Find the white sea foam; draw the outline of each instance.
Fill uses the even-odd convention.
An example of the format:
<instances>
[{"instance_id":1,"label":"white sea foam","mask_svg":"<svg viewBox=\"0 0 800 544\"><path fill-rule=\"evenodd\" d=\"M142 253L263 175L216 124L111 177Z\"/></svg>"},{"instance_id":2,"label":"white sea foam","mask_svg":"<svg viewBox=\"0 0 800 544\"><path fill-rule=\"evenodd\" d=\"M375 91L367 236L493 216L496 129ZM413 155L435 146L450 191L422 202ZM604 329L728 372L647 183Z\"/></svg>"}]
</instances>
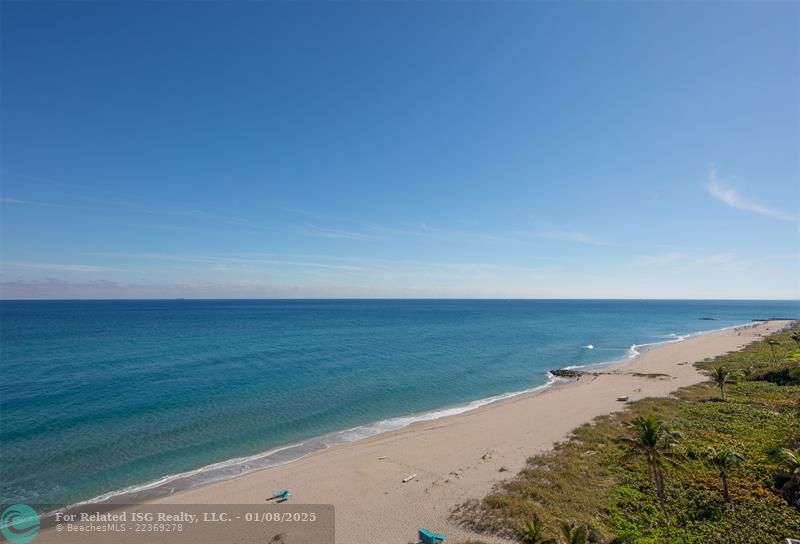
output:
<instances>
[{"instance_id":1,"label":"white sea foam","mask_svg":"<svg viewBox=\"0 0 800 544\"><path fill-rule=\"evenodd\" d=\"M103 494L88 500L79 502L68 506L65 509L76 507L82 505L99 503L108 501L124 495L131 495L155 489L177 480L188 479L196 475L207 473L241 465L245 466L249 463L264 459L286 450L299 446L301 444L293 444L270 450L251 456L234 458L202 467L194 470L165 476L159 479L145 483L130 486Z\"/></svg>"},{"instance_id":2,"label":"white sea foam","mask_svg":"<svg viewBox=\"0 0 800 544\"><path fill-rule=\"evenodd\" d=\"M642 351L646 351L656 346L684 341L689 338L709 333L727 330L748 325L744 323L719 328L680 335L672 333L658 337L666 339L658 342L654 342L638 344L633 344L629 347L625 358L616 360L606 361L582 365L572 365L561 367L565 369L576 369L597 368L609 366L625 360L629 360L641 355ZM613 350L619 348L602 347L593 349L606 350ZM588 349L589 345L583 347Z\"/></svg>"},{"instance_id":3,"label":"white sea foam","mask_svg":"<svg viewBox=\"0 0 800 544\"><path fill-rule=\"evenodd\" d=\"M690 336L692 336L688 334L686 335L679 335L675 333L668 333L670 334L660 336L660 338L663 338L676 341L680 341L684 340Z\"/></svg>"},{"instance_id":4,"label":"white sea foam","mask_svg":"<svg viewBox=\"0 0 800 544\"><path fill-rule=\"evenodd\" d=\"M352 442L390 431L401 429L413 423L424 421L429 421L459 414L479 408L486 405L518 396L542 390L555 382L557 378L548 372L548 381L540 386L520 391L503 394L473 401L467 404L416 414L387 419L370 424L359 426L327 435L326 446Z\"/></svg>"},{"instance_id":5,"label":"white sea foam","mask_svg":"<svg viewBox=\"0 0 800 544\"><path fill-rule=\"evenodd\" d=\"M391 418L312 438L305 441L280 447L251 456L234 458L189 471L166 476L156 480L106 493L91 499L70 505L58 511L72 509L83 505L107 502L132 502L155 496L163 496L181 490L230 478L257 470L281 465L297 460L314 451L328 448L334 445L353 442L390 431L401 429L417 422L434 420L467 412L500 401L542 390L561 380L547 371L547 380L544 384L524 390L497 395L459 405L416 414ZM56 511L46 514L52 515Z\"/></svg>"}]
</instances>

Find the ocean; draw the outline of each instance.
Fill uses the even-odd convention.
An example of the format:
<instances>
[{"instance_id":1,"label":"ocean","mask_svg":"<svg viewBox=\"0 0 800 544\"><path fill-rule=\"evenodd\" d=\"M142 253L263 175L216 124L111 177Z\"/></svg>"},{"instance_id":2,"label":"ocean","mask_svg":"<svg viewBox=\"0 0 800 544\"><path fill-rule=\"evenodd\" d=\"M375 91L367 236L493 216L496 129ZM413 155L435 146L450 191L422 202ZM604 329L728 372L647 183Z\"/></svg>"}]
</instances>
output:
<instances>
[{"instance_id":1,"label":"ocean","mask_svg":"<svg viewBox=\"0 0 800 544\"><path fill-rule=\"evenodd\" d=\"M145 300L139 301L2 301L0 309L0 502L65 505L94 499L124 496L127 500L162 494L292 460L318 449L476 407L496 399L548 385L548 369L606 363L634 355L640 346L681 339L688 335L771 317L800 317L800 302L732 301L464 300Z\"/></svg>"}]
</instances>

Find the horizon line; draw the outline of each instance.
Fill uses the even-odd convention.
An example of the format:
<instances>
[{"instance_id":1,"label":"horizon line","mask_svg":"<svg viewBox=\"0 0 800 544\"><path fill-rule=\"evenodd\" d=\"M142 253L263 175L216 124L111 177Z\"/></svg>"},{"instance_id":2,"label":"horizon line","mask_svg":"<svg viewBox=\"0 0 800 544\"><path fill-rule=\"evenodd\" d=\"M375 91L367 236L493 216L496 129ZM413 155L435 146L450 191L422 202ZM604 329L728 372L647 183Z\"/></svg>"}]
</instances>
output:
<instances>
[{"instance_id":1,"label":"horizon line","mask_svg":"<svg viewBox=\"0 0 800 544\"><path fill-rule=\"evenodd\" d=\"M109 301L685 301L756 302L793 302L800 303L800 299L764 298L655 298L623 297L610 298L604 297L462 297L249 297L245 298L241 297L228 298L224 297L173 297L169 298L157 297L103 298L0 298L0 302L49 302Z\"/></svg>"}]
</instances>

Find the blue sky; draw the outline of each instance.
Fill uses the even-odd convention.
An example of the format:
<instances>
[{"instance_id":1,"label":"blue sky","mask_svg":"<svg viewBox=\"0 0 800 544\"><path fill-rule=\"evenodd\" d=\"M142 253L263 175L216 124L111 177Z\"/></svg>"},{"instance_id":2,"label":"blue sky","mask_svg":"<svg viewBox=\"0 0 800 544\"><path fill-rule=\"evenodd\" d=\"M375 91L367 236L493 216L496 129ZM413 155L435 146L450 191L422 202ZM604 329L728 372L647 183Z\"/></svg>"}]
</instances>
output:
<instances>
[{"instance_id":1,"label":"blue sky","mask_svg":"<svg viewBox=\"0 0 800 544\"><path fill-rule=\"evenodd\" d=\"M250 297L453 297L800 298L800 165L799 4L795 2L353 3L4 2L2 8L2 296L8 298Z\"/></svg>"}]
</instances>

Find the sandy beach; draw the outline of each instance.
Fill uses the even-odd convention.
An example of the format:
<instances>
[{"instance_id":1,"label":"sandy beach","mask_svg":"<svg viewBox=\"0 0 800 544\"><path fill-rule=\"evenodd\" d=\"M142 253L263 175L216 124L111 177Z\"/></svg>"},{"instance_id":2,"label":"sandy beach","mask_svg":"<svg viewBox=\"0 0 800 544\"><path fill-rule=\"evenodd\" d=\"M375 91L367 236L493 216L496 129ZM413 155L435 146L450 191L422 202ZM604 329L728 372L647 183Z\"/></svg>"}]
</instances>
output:
<instances>
[{"instance_id":1,"label":"sandy beach","mask_svg":"<svg viewBox=\"0 0 800 544\"><path fill-rule=\"evenodd\" d=\"M790 323L784 321L773 321L697 335L683 341L659 345L630 360L606 367L596 376L583 376L580 380L488 405L470 412L411 425L406 428L317 452L289 464L254 472L232 479L185 491L156 501L162 503L262 503L273 489L291 488L292 503L333 504L336 509L336 543L356 542L362 535L381 535L377 542L405 544L415 539L416 528L423 526L446 534L449 539L475 536L448 522L449 510L466 499L483 497L494 484L522 469L528 456L548 450L556 442L565 439L573 428L599 415L619 410L623 405L616 397L625 395L634 400L650 396L666 396L677 389L706 379L691 363L738 349ZM634 374L663 373L670 377L654 378ZM405 478L417 474L413 479L403 484Z\"/></svg>"}]
</instances>

